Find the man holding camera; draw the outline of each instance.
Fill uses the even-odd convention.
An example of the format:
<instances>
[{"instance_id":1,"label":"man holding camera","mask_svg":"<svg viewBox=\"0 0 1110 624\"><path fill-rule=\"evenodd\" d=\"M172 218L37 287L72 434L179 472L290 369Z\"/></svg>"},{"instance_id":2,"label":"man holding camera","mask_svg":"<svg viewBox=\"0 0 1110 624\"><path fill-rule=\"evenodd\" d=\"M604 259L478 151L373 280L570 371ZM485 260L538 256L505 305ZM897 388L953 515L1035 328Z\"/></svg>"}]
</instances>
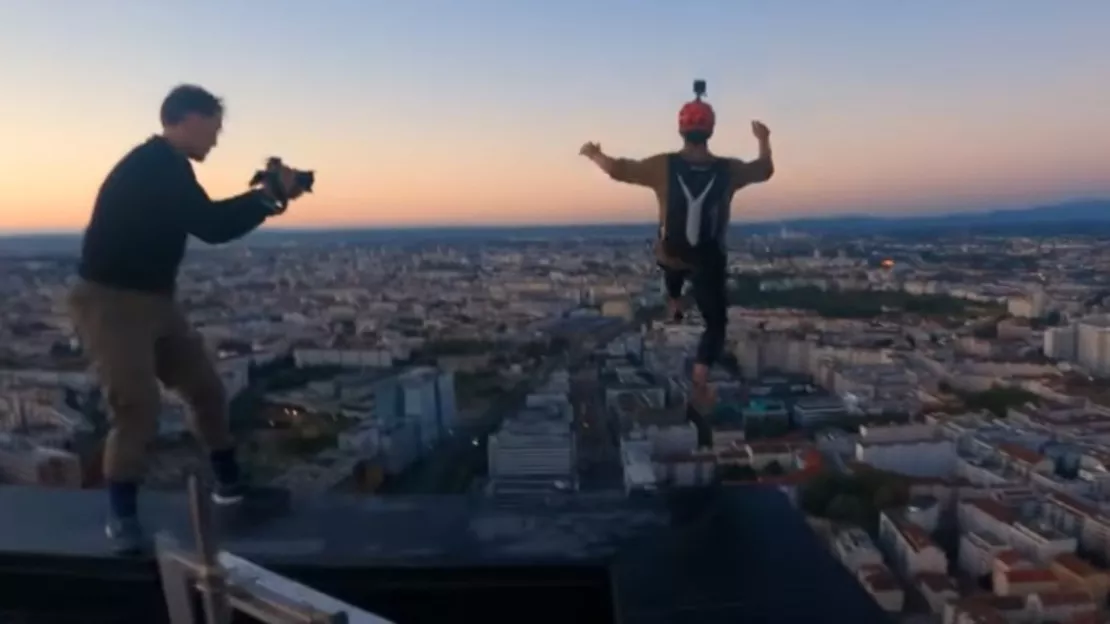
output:
<instances>
[{"instance_id":1,"label":"man holding camera","mask_svg":"<svg viewBox=\"0 0 1110 624\"><path fill-rule=\"evenodd\" d=\"M285 202L302 194L295 171L279 165L265 186L222 201L211 200L196 179L190 160L202 163L216 143L222 127L223 102L201 87L185 85L172 89L161 105L162 132L134 148L113 168L99 190L91 218L84 235L78 272L80 279L69 295L68 306L76 331L103 388L112 422L104 451L103 467L109 495L108 535L120 552L136 552L147 544L137 513L137 492L145 473L148 448L157 435L162 385L179 393L191 407L191 426L209 456L216 483L212 498L219 505L240 504L254 493L242 482L228 423L228 397L201 335L190 326L175 297L177 275L190 234L209 244L226 243L242 237L285 208Z\"/></svg>"}]
</instances>

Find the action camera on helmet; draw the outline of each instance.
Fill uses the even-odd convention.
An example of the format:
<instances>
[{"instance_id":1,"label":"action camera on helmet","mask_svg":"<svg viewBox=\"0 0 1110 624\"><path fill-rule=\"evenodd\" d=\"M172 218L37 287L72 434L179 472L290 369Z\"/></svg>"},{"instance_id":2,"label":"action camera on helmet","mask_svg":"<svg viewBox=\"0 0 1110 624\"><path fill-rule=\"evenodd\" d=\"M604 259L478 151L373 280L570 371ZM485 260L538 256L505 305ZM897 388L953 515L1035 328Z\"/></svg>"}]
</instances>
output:
<instances>
[{"instance_id":1,"label":"action camera on helmet","mask_svg":"<svg viewBox=\"0 0 1110 624\"><path fill-rule=\"evenodd\" d=\"M276 157L272 157L267 160L267 165L265 169L255 173L249 183L250 187L262 185L283 207L287 204L288 200L280 180L280 173L283 163L281 159ZM314 171L302 171L294 169L294 190L308 192L312 192L314 183Z\"/></svg>"},{"instance_id":2,"label":"action camera on helmet","mask_svg":"<svg viewBox=\"0 0 1110 624\"><path fill-rule=\"evenodd\" d=\"M704 144L712 135L715 124L715 114L710 104L702 99L706 94L706 80L698 79L693 82L693 88L696 98L684 104L679 113L679 132L687 142L698 144Z\"/></svg>"}]
</instances>

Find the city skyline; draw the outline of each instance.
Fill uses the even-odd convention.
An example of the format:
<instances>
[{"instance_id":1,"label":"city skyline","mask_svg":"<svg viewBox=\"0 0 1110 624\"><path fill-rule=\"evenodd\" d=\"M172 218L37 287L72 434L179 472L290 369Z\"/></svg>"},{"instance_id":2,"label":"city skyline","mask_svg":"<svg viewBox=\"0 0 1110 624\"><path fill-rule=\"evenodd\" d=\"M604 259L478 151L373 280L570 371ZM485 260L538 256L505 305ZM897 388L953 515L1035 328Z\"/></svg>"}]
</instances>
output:
<instances>
[{"instance_id":1,"label":"city skyline","mask_svg":"<svg viewBox=\"0 0 1110 624\"><path fill-rule=\"evenodd\" d=\"M1110 141L1110 125L1096 121L1110 105L1110 88L1098 79L1110 46L1097 27L1110 19L1110 5L1093 0L1057 5L1028 1L918 7L869 2L833 2L799 11L747 2L704 2L694 16L676 5L645 7L616 2L601 6L581 1L539 6L490 1L466 6L430 0L399 5L335 0L326 11L256 10L212 1L193 2L188 17L166 2L62 5L56 0L0 5L0 54L10 59L34 59L11 66L5 86L23 96L0 101L0 124L7 139L0 149L0 232L79 231L86 221L97 186L117 158L157 129L157 106L176 82L198 82L227 99L226 133L208 162L195 169L214 198L240 191L252 171L271 153L318 172L318 192L297 203L274 226L297 228L647 222L653 217L653 200L647 192L610 182L576 154L580 143L594 139L616 156L643 156L675 147L674 116L695 77L705 78L721 123L713 147L722 154L754 158L756 146L747 122L756 117L771 126L778 172L773 182L738 195L737 220L858 213L900 214L1014 207L1110 195L1110 183L1099 154ZM671 29L682 19L704 20L704 36L692 45L674 39Z\"/></svg>"}]
</instances>

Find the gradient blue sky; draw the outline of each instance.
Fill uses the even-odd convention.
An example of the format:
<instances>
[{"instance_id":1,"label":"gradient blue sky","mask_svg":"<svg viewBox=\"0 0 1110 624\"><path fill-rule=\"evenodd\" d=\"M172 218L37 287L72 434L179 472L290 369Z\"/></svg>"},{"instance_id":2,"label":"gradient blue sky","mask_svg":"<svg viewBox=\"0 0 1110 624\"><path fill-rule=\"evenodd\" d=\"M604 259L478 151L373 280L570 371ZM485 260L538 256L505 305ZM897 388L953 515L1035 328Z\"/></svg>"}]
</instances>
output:
<instances>
[{"instance_id":1,"label":"gradient blue sky","mask_svg":"<svg viewBox=\"0 0 1110 624\"><path fill-rule=\"evenodd\" d=\"M318 193L299 202L280 222L289 226L644 221L653 215L647 192L611 183L576 155L581 142L594 139L615 155L645 156L675 146L675 114L695 77L706 77L720 123L714 149L745 158L756 153L748 122L756 117L771 125L779 172L771 183L738 196L738 219L859 212L889 213L1005 207L1110 193L1110 0L684 0L401 0L190 0L1 0L0 5L0 231L82 228L101 178L120 155L157 128L157 104L176 82L198 82L226 97L229 111L221 146L197 172L214 196L237 193L255 166L271 153L318 171Z\"/></svg>"}]
</instances>

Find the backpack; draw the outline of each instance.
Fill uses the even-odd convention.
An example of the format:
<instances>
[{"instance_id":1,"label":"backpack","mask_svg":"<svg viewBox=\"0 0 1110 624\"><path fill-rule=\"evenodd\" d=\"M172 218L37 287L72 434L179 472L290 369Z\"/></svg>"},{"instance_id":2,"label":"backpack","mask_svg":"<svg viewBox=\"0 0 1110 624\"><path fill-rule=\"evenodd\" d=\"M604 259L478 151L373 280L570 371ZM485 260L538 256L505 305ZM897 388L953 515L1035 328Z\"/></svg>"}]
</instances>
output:
<instances>
[{"instance_id":1,"label":"backpack","mask_svg":"<svg viewBox=\"0 0 1110 624\"><path fill-rule=\"evenodd\" d=\"M668 161L668 190L665 209L660 228L660 246L663 256L683 264L694 265L711 253L716 254L723 252L726 246L726 235L729 224L732 189L729 162L719 158L706 163L693 163L676 154L671 154Z\"/></svg>"}]
</instances>

